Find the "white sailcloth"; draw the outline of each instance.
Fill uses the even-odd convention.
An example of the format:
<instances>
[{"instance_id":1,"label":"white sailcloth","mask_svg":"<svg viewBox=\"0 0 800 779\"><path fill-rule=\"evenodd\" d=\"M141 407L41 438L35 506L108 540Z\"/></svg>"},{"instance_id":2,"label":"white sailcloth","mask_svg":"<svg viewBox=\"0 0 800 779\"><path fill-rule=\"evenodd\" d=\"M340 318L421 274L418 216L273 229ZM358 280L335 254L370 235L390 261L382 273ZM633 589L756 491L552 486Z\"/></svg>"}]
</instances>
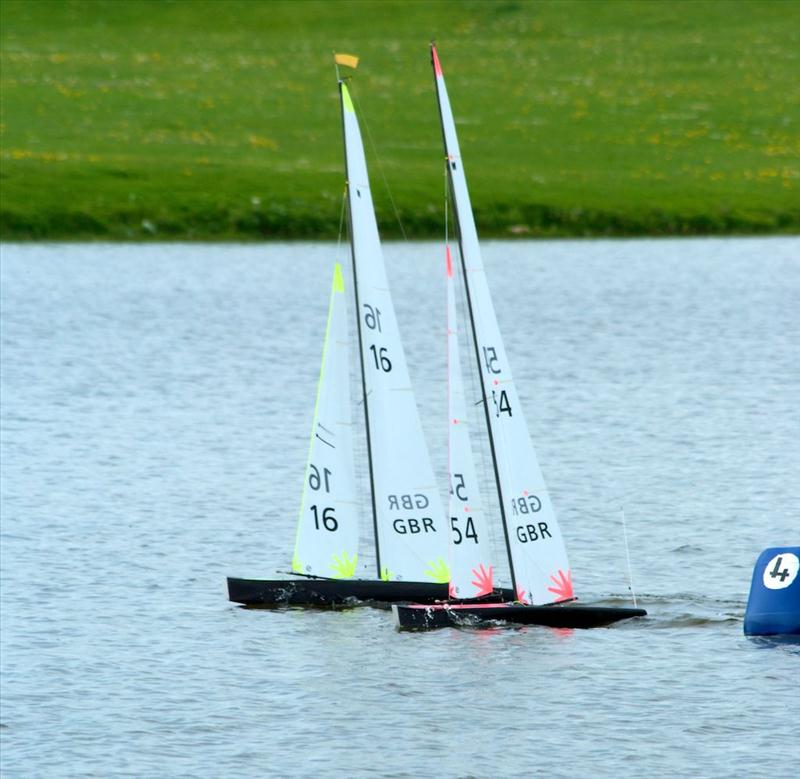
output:
<instances>
[{"instance_id":1,"label":"white sailcloth","mask_svg":"<svg viewBox=\"0 0 800 779\"><path fill-rule=\"evenodd\" d=\"M349 348L346 295L341 267L337 262L335 266L311 438L292 569L296 573L335 578L352 578L356 573L359 526L359 513L354 472L354 457L350 389Z\"/></svg>"},{"instance_id":2,"label":"white sailcloth","mask_svg":"<svg viewBox=\"0 0 800 779\"><path fill-rule=\"evenodd\" d=\"M459 333L451 252L448 245L446 251L448 374L449 475L450 481L449 518L451 529L450 561L451 565L450 596L454 598L476 598L493 592L496 567L493 563L491 538L481 498L471 445L459 351Z\"/></svg>"},{"instance_id":3,"label":"white sailcloth","mask_svg":"<svg viewBox=\"0 0 800 779\"><path fill-rule=\"evenodd\" d=\"M460 236L463 272L470 302L478 349L479 368L485 393L490 431L494 449L500 494L518 599L525 603L544 604L574 598L570 567L562 537L530 437L506 355L486 279L451 108L436 49L432 45L432 60L444 139L445 151Z\"/></svg>"},{"instance_id":4,"label":"white sailcloth","mask_svg":"<svg viewBox=\"0 0 800 779\"><path fill-rule=\"evenodd\" d=\"M445 518L410 380L387 279L374 212L360 131L347 84L340 82L343 118L352 242L365 387L372 468L373 495L377 526L377 541L381 578L387 580L433 582L449 582Z\"/></svg>"}]
</instances>

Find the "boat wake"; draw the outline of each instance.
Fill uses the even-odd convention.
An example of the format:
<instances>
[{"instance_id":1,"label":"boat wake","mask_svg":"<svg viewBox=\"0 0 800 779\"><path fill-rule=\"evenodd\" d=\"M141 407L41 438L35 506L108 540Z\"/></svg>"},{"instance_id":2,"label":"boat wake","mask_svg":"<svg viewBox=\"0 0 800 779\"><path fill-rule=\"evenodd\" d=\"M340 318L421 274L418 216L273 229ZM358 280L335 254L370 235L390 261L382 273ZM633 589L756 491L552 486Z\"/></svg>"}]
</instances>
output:
<instances>
[{"instance_id":1,"label":"boat wake","mask_svg":"<svg viewBox=\"0 0 800 779\"><path fill-rule=\"evenodd\" d=\"M741 624L744 616L744 602L734 599L719 599L700 596L694 593L679 593L668 595L642 593L638 600L648 608L648 626L657 629L715 627L727 624Z\"/></svg>"}]
</instances>

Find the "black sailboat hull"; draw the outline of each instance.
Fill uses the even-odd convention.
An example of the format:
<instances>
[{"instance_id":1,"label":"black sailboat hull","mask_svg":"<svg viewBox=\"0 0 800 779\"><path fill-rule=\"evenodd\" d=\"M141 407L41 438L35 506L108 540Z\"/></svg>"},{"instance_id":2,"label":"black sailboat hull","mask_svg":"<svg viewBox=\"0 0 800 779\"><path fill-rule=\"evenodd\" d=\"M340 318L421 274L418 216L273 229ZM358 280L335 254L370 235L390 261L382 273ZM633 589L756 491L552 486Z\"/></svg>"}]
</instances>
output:
<instances>
[{"instance_id":1,"label":"black sailboat hull","mask_svg":"<svg viewBox=\"0 0 800 779\"><path fill-rule=\"evenodd\" d=\"M556 605L534 606L512 603L478 605L392 605L397 628L408 630L424 630L450 626L478 626L494 621L500 621L517 624L537 625L555 628L584 628L602 627L628 618L646 616L645 609L575 605Z\"/></svg>"},{"instance_id":2,"label":"black sailboat hull","mask_svg":"<svg viewBox=\"0 0 800 779\"><path fill-rule=\"evenodd\" d=\"M353 604L359 602L391 603L404 602L432 603L445 600L448 595L448 584L442 583L384 581L377 580L305 578L272 580L258 580L227 577L229 601L251 606L325 606Z\"/></svg>"}]
</instances>

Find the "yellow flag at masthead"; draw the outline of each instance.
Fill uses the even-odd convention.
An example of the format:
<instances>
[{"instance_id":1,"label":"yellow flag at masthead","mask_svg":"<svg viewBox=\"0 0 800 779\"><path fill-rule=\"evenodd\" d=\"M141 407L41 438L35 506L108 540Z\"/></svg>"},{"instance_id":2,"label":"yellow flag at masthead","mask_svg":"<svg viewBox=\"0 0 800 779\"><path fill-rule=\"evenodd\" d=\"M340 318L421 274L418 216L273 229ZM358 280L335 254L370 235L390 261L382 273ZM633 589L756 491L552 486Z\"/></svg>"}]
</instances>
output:
<instances>
[{"instance_id":1,"label":"yellow flag at masthead","mask_svg":"<svg viewBox=\"0 0 800 779\"><path fill-rule=\"evenodd\" d=\"M335 64L349 67L354 69L358 66L359 59L357 56L346 54L334 53Z\"/></svg>"}]
</instances>

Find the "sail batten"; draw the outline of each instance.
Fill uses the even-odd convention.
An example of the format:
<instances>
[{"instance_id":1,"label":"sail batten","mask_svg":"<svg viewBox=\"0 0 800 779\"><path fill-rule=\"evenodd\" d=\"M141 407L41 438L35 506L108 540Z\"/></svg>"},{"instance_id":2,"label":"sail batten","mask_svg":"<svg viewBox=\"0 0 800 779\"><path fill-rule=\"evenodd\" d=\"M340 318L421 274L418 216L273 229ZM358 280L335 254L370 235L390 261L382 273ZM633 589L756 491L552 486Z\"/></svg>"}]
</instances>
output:
<instances>
[{"instance_id":1,"label":"sail batten","mask_svg":"<svg viewBox=\"0 0 800 779\"><path fill-rule=\"evenodd\" d=\"M360 129L347 85L340 81L345 151L347 194L355 286L362 379L379 578L392 581L440 582L448 580L447 535L443 509L421 424L389 288L374 211Z\"/></svg>"},{"instance_id":2,"label":"sail batten","mask_svg":"<svg viewBox=\"0 0 800 779\"><path fill-rule=\"evenodd\" d=\"M455 209L461 252L461 263L476 359L481 380L484 410L513 583L519 600L526 603L544 604L573 599L571 572L563 540L524 417L500 332L486 278L453 116L436 47L432 45L431 51L450 189Z\"/></svg>"}]
</instances>

